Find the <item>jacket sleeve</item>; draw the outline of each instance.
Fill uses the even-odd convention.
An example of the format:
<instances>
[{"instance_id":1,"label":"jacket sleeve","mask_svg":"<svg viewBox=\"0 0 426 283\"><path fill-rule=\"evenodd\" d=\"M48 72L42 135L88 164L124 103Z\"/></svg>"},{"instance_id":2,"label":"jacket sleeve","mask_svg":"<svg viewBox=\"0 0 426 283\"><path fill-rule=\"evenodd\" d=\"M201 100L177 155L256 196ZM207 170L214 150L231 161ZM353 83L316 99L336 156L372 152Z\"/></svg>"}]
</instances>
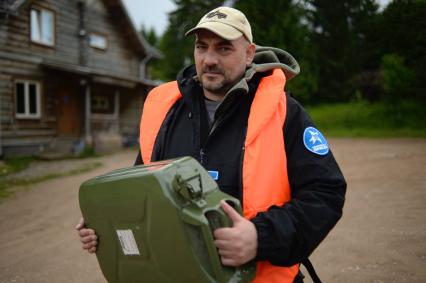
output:
<instances>
[{"instance_id":1,"label":"jacket sleeve","mask_svg":"<svg viewBox=\"0 0 426 283\"><path fill-rule=\"evenodd\" d=\"M287 157L288 175L291 188L292 200L281 207L273 206L267 211L259 214L251 220L255 224L258 234L258 245L257 260L267 260L275 265L288 266L301 262L309 256L335 225L342 215L344 201L346 189L346 182L330 150L326 155L319 155L311 152L304 146L303 135L304 131L308 126L315 127L311 119L299 103L287 95L287 114L284 129L285 148Z\"/></svg>"}]
</instances>

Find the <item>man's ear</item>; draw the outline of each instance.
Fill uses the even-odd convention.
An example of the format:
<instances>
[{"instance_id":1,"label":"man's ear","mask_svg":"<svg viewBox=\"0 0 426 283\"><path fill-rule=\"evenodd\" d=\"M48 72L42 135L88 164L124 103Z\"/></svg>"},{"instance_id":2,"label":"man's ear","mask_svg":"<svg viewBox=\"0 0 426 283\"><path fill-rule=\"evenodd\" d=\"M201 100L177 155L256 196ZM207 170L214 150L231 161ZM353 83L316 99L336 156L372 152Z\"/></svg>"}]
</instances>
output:
<instances>
[{"instance_id":1,"label":"man's ear","mask_svg":"<svg viewBox=\"0 0 426 283\"><path fill-rule=\"evenodd\" d=\"M246 64L247 66L251 64L253 60L255 53L255 51L256 47L254 43L250 43L247 47L246 54Z\"/></svg>"}]
</instances>

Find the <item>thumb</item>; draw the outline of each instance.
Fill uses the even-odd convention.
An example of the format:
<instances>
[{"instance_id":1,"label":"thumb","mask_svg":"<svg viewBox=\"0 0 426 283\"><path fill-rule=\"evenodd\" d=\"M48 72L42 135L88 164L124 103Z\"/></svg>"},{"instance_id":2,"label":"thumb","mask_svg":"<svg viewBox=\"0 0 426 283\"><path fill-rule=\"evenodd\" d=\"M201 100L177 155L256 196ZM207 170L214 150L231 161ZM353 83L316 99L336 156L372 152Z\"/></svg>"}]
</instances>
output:
<instances>
[{"instance_id":1,"label":"thumb","mask_svg":"<svg viewBox=\"0 0 426 283\"><path fill-rule=\"evenodd\" d=\"M225 212L230 218L234 224L238 222L243 218L233 207L229 205L226 201L222 200L221 202L221 206L222 208Z\"/></svg>"},{"instance_id":2,"label":"thumb","mask_svg":"<svg viewBox=\"0 0 426 283\"><path fill-rule=\"evenodd\" d=\"M83 217L81 217L78 223L75 228L77 230L79 230L84 227L84 221Z\"/></svg>"}]
</instances>

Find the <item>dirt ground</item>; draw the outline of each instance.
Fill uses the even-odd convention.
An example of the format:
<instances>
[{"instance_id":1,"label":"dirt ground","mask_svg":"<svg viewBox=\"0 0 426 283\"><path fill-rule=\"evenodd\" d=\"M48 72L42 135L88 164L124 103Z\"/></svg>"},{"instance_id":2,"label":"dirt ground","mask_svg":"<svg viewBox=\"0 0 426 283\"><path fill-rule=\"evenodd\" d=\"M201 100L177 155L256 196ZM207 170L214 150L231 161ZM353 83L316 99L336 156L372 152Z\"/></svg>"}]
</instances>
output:
<instances>
[{"instance_id":1,"label":"dirt ground","mask_svg":"<svg viewBox=\"0 0 426 283\"><path fill-rule=\"evenodd\" d=\"M358 139L335 139L330 141L331 147L348 181L347 197L343 218L311 257L323 282L426 282L426 139L394 139L380 140ZM89 178L122 167L131 165L135 156L134 151L124 151L101 159L105 165L88 173L55 179L36 184L27 189L21 189L13 196L0 202L0 282L105 282L95 257L82 252L74 227L80 215L77 196L79 185Z\"/></svg>"}]
</instances>

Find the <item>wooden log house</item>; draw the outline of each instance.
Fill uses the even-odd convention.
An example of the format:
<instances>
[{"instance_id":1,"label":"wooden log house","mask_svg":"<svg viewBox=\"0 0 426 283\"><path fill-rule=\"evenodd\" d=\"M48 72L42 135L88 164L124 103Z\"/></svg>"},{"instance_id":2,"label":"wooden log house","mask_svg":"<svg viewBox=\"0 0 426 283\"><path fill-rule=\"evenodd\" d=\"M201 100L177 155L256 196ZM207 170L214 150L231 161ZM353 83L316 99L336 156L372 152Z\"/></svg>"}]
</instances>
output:
<instances>
[{"instance_id":1,"label":"wooden log house","mask_svg":"<svg viewBox=\"0 0 426 283\"><path fill-rule=\"evenodd\" d=\"M160 58L161 54L147 43L136 30L131 21L122 2L118 0L1 0L0 4L0 156L39 154L45 152L68 153L79 150L82 145L91 145L101 151L113 149L137 141L138 127L143 101L149 89L156 85L155 81L149 79L146 70L146 64L153 58Z\"/></svg>"}]
</instances>

